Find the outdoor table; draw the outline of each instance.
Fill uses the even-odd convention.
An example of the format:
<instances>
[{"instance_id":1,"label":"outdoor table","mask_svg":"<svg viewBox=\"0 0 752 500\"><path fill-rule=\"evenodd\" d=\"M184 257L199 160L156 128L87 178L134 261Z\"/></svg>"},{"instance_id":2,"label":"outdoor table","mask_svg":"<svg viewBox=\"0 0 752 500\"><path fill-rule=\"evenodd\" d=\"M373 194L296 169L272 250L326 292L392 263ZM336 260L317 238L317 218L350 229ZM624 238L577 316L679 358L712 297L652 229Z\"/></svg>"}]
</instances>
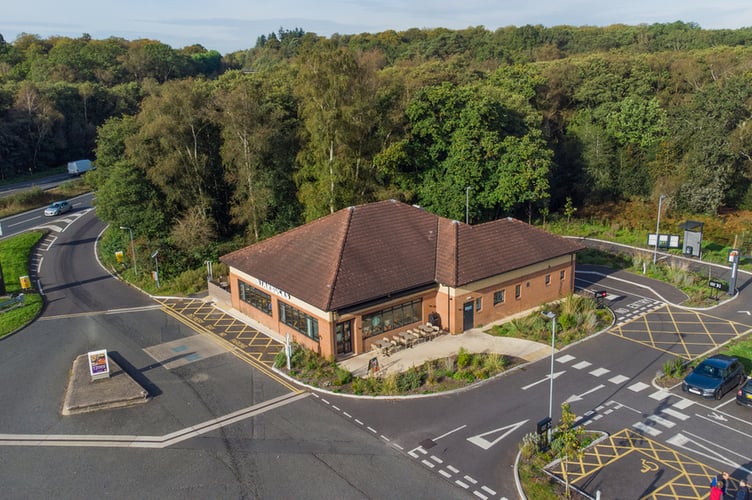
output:
<instances>
[{"instance_id":1,"label":"outdoor table","mask_svg":"<svg viewBox=\"0 0 752 500\"><path fill-rule=\"evenodd\" d=\"M410 347L414 344L415 338L411 333L407 332L402 332L398 334L401 341L406 347Z\"/></svg>"}]
</instances>

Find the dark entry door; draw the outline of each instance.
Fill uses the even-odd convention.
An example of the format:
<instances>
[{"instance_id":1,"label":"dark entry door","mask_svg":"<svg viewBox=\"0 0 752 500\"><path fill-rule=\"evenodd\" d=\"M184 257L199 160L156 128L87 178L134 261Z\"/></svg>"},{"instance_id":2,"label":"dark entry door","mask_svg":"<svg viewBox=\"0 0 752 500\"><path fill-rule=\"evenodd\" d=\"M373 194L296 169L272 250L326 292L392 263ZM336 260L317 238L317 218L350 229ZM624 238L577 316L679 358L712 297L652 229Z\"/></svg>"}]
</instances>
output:
<instances>
[{"instance_id":1,"label":"dark entry door","mask_svg":"<svg viewBox=\"0 0 752 500\"><path fill-rule=\"evenodd\" d=\"M338 354L348 354L352 352L352 320L336 324L337 353Z\"/></svg>"},{"instance_id":2,"label":"dark entry door","mask_svg":"<svg viewBox=\"0 0 752 500\"><path fill-rule=\"evenodd\" d=\"M470 301L463 304L463 331L469 330L469 329L473 328L474 324L474 301Z\"/></svg>"}]
</instances>

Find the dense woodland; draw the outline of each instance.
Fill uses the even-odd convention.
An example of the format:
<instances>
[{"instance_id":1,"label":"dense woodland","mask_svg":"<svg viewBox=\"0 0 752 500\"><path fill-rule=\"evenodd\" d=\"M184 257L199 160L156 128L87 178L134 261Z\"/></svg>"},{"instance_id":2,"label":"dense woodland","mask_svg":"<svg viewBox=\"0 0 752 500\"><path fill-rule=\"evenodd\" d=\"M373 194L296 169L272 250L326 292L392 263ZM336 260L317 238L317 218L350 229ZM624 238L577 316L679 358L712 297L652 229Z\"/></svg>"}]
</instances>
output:
<instances>
[{"instance_id":1,"label":"dense woodland","mask_svg":"<svg viewBox=\"0 0 752 500\"><path fill-rule=\"evenodd\" d=\"M666 193L674 209L711 214L723 209L752 208L752 63L752 29L704 30L695 24L678 22L669 24L597 27L511 27L490 31L480 27L457 30L440 29L322 37L294 28L260 37L251 49L224 55L197 45L176 49L154 40L19 37L11 43L0 38L0 179L53 168L73 159L93 158L99 168L88 179L96 186L99 217L115 226L130 226L140 240L172 249L173 268L191 265L350 205L391 198L420 205L440 215L464 221L466 200L473 223L510 215L529 221L569 208L613 200L650 199Z\"/></svg>"}]
</instances>

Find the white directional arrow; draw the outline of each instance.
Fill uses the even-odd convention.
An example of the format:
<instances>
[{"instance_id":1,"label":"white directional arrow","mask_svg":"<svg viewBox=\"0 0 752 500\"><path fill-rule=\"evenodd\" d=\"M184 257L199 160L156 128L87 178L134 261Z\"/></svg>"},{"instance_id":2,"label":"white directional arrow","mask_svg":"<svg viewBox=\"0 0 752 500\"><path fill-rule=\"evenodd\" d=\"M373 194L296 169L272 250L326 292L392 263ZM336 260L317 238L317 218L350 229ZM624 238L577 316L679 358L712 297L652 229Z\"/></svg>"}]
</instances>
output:
<instances>
[{"instance_id":1,"label":"white directional arrow","mask_svg":"<svg viewBox=\"0 0 752 500\"><path fill-rule=\"evenodd\" d=\"M605 386L601 384L579 395L573 395L569 397L565 402L569 403L582 400L583 397L604 387L606 387Z\"/></svg>"},{"instance_id":2,"label":"white directional arrow","mask_svg":"<svg viewBox=\"0 0 752 500\"><path fill-rule=\"evenodd\" d=\"M522 390L526 390L541 383L549 381L551 379L551 375L547 375L547 376L540 380L523 387L522 386ZM564 373L566 372L564 371L560 371L562 372L555 372L553 375L553 379L555 379Z\"/></svg>"},{"instance_id":3,"label":"white directional arrow","mask_svg":"<svg viewBox=\"0 0 752 500\"><path fill-rule=\"evenodd\" d=\"M727 421L727 417L726 419L722 414L715 413L717 412L713 412L707 416L716 420L723 421Z\"/></svg>"},{"instance_id":4,"label":"white directional arrow","mask_svg":"<svg viewBox=\"0 0 752 500\"><path fill-rule=\"evenodd\" d=\"M527 419L516 423L496 429L474 436L467 438L468 441L485 450L487 450L508 435L523 425L527 423L529 419ZM506 431L491 442L483 437L500 432L502 431Z\"/></svg>"},{"instance_id":5,"label":"white directional arrow","mask_svg":"<svg viewBox=\"0 0 752 500\"><path fill-rule=\"evenodd\" d=\"M752 311L751 313L749 310L741 310L736 312L748 315L752 315Z\"/></svg>"}]
</instances>

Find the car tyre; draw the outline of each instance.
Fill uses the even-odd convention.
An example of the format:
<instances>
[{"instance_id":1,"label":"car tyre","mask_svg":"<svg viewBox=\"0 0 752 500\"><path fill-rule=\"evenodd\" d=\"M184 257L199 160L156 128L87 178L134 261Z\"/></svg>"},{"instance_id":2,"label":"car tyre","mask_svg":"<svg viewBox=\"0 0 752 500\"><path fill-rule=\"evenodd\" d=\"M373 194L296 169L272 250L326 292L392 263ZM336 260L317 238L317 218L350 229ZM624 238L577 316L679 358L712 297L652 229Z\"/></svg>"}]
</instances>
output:
<instances>
[{"instance_id":1,"label":"car tyre","mask_svg":"<svg viewBox=\"0 0 752 500\"><path fill-rule=\"evenodd\" d=\"M714 399L716 400L720 400L722 397L722 392L721 388L720 388L716 390L714 394Z\"/></svg>"}]
</instances>

